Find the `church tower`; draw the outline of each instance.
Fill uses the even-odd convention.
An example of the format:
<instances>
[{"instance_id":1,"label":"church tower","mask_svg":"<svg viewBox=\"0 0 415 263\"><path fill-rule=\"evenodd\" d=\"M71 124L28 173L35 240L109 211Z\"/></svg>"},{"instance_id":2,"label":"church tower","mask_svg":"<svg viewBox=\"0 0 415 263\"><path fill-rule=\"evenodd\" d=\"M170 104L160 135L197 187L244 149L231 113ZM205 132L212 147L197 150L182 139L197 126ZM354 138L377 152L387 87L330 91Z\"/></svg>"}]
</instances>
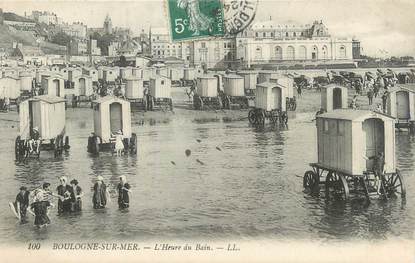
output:
<instances>
[{"instance_id":1,"label":"church tower","mask_svg":"<svg viewBox=\"0 0 415 263\"><path fill-rule=\"evenodd\" d=\"M112 34L112 23L111 19L108 14L107 15L104 22L104 32L107 34Z\"/></svg>"}]
</instances>

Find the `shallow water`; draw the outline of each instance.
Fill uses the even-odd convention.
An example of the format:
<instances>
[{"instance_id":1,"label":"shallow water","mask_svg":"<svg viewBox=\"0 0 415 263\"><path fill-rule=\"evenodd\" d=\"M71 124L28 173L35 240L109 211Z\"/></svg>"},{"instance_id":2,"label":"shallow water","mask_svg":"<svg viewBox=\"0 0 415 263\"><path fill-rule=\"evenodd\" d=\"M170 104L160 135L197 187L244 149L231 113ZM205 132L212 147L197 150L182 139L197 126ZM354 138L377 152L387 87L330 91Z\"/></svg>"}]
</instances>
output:
<instances>
[{"instance_id":1,"label":"shallow water","mask_svg":"<svg viewBox=\"0 0 415 263\"><path fill-rule=\"evenodd\" d=\"M26 164L15 164L14 159L14 140L18 132L17 123L10 121L0 121L1 146L0 156L2 185L0 192L2 209L0 213L0 243L25 242L31 240L135 240L194 239L216 240L269 238L274 239L311 239L336 241L358 239L414 238L415 210L414 185L415 140L405 133L397 134L397 162L406 179L407 197L406 203L396 200L385 201L374 200L369 204L359 197L345 203L341 202L329 203L323 197L313 197L303 192L302 175L316 158L315 123L311 122L312 114L299 114L289 122L289 129L282 130L270 125L260 128L251 127L246 120L232 121L227 118L213 118L206 120L180 117L179 113L170 116L170 121L139 121L139 117L133 116L134 130L138 135L139 145L139 156L112 157L109 153L92 158L86 151L87 137L92 130L92 115L89 109L75 109L67 112L67 133L70 137L71 148L69 153L56 161L50 153L42 154L40 160L31 160ZM58 217L55 207L50 214L52 224L45 229L38 230L33 227L33 217L29 216L30 223L21 226L12 215L7 206L8 202L13 201L21 184L33 189L48 180L56 190L59 175L66 175L69 179L76 178L85 192L82 214ZM132 187L131 205L128 211L118 211L116 195L105 210L93 211L91 188L97 175L102 175L113 189L120 175L126 175ZM185 152L188 148L192 154L187 157Z\"/></svg>"}]
</instances>

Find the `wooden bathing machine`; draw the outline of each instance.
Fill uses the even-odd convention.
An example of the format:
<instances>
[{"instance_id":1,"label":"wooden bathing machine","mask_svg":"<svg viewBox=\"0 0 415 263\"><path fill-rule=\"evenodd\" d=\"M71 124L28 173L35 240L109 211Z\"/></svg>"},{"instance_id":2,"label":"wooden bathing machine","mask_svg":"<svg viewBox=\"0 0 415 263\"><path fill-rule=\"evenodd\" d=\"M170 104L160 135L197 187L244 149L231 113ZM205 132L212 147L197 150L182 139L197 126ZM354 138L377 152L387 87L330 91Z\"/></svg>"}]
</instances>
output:
<instances>
[{"instance_id":1,"label":"wooden bathing machine","mask_svg":"<svg viewBox=\"0 0 415 263\"><path fill-rule=\"evenodd\" d=\"M127 99L142 99L144 96L144 91L143 80L135 77L128 77L130 78L126 78L126 84L125 95Z\"/></svg>"},{"instance_id":2,"label":"wooden bathing machine","mask_svg":"<svg viewBox=\"0 0 415 263\"><path fill-rule=\"evenodd\" d=\"M114 134L120 130L123 132L124 138L130 138L132 133L131 130L131 119L130 102L116 97L110 96L106 96L94 101L93 105L94 123L94 131L97 136L101 137L103 143L110 143L111 134Z\"/></svg>"},{"instance_id":3,"label":"wooden bathing machine","mask_svg":"<svg viewBox=\"0 0 415 263\"><path fill-rule=\"evenodd\" d=\"M57 75L49 76L44 75L43 77L42 75L42 87L44 90L44 94L47 95L60 97L64 97L65 96L64 83L64 79L61 77Z\"/></svg>"},{"instance_id":4,"label":"wooden bathing machine","mask_svg":"<svg viewBox=\"0 0 415 263\"><path fill-rule=\"evenodd\" d=\"M317 130L317 139L318 165L327 169L334 170L350 175L361 175L366 172L373 170L373 160L367 160L363 157L372 157L383 151L385 158L385 167L386 173L393 173L396 171L395 152L395 138L394 119L386 115L366 110L337 109L317 116L316 120Z\"/></svg>"},{"instance_id":5,"label":"wooden bathing machine","mask_svg":"<svg viewBox=\"0 0 415 263\"><path fill-rule=\"evenodd\" d=\"M223 81L224 93L227 95L235 97L240 97L245 96L244 83L244 78L240 76L236 75L226 75L223 77Z\"/></svg>"},{"instance_id":6,"label":"wooden bathing machine","mask_svg":"<svg viewBox=\"0 0 415 263\"><path fill-rule=\"evenodd\" d=\"M20 87L20 80L12 77L2 77L4 78L0 78L0 99L6 97L10 99L17 99L20 95L21 88Z\"/></svg>"},{"instance_id":7,"label":"wooden bathing machine","mask_svg":"<svg viewBox=\"0 0 415 263\"><path fill-rule=\"evenodd\" d=\"M202 97L216 97L218 94L218 80L216 77L212 76L202 76L197 79L197 81L196 94Z\"/></svg>"},{"instance_id":8,"label":"wooden bathing machine","mask_svg":"<svg viewBox=\"0 0 415 263\"><path fill-rule=\"evenodd\" d=\"M282 86L286 87L286 97L289 98L294 98L294 80L291 78L285 75L279 74L275 74L275 73L269 78L269 82L274 82Z\"/></svg>"},{"instance_id":9,"label":"wooden bathing machine","mask_svg":"<svg viewBox=\"0 0 415 263\"><path fill-rule=\"evenodd\" d=\"M163 76L157 75L156 76L151 78L150 80L150 84L149 93L152 97L157 98L171 98L171 80L168 78Z\"/></svg>"},{"instance_id":10,"label":"wooden bathing machine","mask_svg":"<svg viewBox=\"0 0 415 263\"><path fill-rule=\"evenodd\" d=\"M390 115L395 118L399 122L406 122L415 121L415 90L399 85L396 87L391 89L388 97L387 102L386 113Z\"/></svg>"},{"instance_id":11,"label":"wooden bathing machine","mask_svg":"<svg viewBox=\"0 0 415 263\"><path fill-rule=\"evenodd\" d=\"M254 90L256 89L257 79L257 72L253 71L238 71L237 74L238 75L243 77L244 79L244 89L247 90Z\"/></svg>"},{"instance_id":12,"label":"wooden bathing machine","mask_svg":"<svg viewBox=\"0 0 415 263\"><path fill-rule=\"evenodd\" d=\"M20 109L19 113L20 121L20 133L21 139L30 139L30 134L33 128L38 127L41 138L45 140L56 138L59 135L63 135L65 132L65 100L61 97L46 95L42 95L31 98L20 103Z\"/></svg>"},{"instance_id":13,"label":"wooden bathing machine","mask_svg":"<svg viewBox=\"0 0 415 263\"><path fill-rule=\"evenodd\" d=\"M348 99L348 91L346 87L333 84L330 84L323 87L322 86L321 93L321 108L325 110L327 112L337 109L347 109L348 107L347 101Z\"/></svg>"},{"instance_id":14,"label":"wooden bathing machine","mask_svg":"<svg viewBox=\"0 0 415 263\"><path fill-rule=\"evenodd\" d=\"M265 82L263 83L257 84L256 89L255 107L262 109L266 111L276 110L278 109L282 111L286 111L286 96L287 88L274 82Z\"/></svg>"}]
</instances>

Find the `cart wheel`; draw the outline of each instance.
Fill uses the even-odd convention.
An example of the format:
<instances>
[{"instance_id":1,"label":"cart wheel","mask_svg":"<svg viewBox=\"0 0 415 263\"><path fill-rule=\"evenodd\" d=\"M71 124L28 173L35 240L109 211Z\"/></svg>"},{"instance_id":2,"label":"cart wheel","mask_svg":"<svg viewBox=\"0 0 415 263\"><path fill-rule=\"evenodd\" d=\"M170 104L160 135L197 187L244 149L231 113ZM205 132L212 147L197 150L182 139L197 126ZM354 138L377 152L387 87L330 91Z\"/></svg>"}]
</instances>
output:
<instances>
[{"instance_id":1,"label":"cart wheel","mask_svg":"<svg viewBox=\"0 0 415 263\"><path fill-rule=\"evenodd\" d=\"M325 184L325 188L326 198L328 199L335 198L333 199L338 199L347 200L349 197L349 190L347 182L343 175L334 173L330 171L326 178Z\"/></svg>"},{"instance_id":2,"label":"cart wheel","mask_svg":"<svg viewBox=\"0 0 415 263\"><path fill-rule=\"evenodd\" d=\"M265 121L265 114L263 110L259 110L256 115L256 123L260 125L264 125Z\"/></svg>"},{"instance_id":3,"label":"cart wheel","mask_svg":"<svg viewBox=\"0 0 415 263\"><path fill-rule=\"evenodd\" d=\"M384 179L384 186L386 194L388 198L393 197L398 197L400 196L403 200L406 196L406 190L404 181L402 175L401 175L399 170L397 170L396 173L385 175L383 179Z\"/></svg>"},{"instance_id":4,"label":"cart wheel","mask_svg":"<svg viewBox=\"0 0 415 263\"><path fill-rule=\"evenodd\" d=\"M317 174L313 171L309 170L310 171L306 171L303 178L303 185L304 189L308 191L312 191L317 187L319 183L319 179Z\"/></svg>"},{"instance_id":5,"label":"cart wheel","mask_svg":"<svg viewBox=\"0 0 415 263\"><path fill-rule=\"evenodd\" d=\"M255 110L250 110L248 114L248 119L250 123L251 124L255 124L256 122L256 114Z\"/></svg>"},{"instance_id":6,"label":"cart wheel","mask_svg":"<svg viewBox=\"0 0 415 263\"><path fill-rule=\"evenodd\" d=\"M297 102L295 98L294 98L292 102L292 105L291 110L294 111L296 110L297 106Z\"/></svg>"}]
</instances>

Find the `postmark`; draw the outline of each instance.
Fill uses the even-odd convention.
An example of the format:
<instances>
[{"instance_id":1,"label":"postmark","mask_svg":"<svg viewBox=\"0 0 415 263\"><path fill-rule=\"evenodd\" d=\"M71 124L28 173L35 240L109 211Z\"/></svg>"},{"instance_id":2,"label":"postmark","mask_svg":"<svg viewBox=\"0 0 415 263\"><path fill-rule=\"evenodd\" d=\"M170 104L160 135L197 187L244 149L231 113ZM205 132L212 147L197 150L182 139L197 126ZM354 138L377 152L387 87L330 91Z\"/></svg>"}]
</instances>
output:
<instances>
[{"instance_id":1,"label":"postmark","mask_svg":"<svg viewBox=\"0 0 415 263\"><path fill-rule=\"evenodd\" d=\"M242 31L251 24L255 17L257 7L258 3L258 0L224 0L224 10L225 28L227 34L236 34Z\"/></svg>"},{"instance_id":2,"label":"postmark","mask_svg":"<svg viewBox=\"0 0 415 263\"><path fill-rule=\"evenodd\" d=\"M220 0L167 0L170 26L171 37L173 41L177 41L210 37L219 37L224 36L225 32L224 23L223 6Z\"/></svg>"}]
</instances>

